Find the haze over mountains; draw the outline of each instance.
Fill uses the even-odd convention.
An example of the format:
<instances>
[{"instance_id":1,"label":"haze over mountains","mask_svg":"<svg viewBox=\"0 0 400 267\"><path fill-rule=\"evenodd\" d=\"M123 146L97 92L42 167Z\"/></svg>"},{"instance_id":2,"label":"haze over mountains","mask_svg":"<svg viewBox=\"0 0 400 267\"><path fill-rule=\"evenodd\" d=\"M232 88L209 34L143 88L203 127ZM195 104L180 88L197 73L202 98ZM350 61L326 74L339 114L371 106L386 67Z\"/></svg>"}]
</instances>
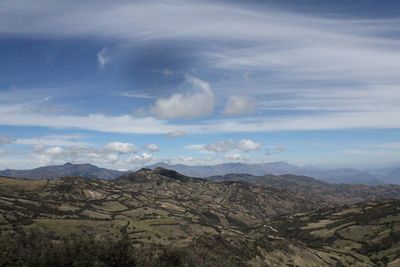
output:
<instances>
[{"instance_id":1,"label":"haze over mountains","mask_svg":"<svg viewBox=\"0 0 400 267\"><path fill-rule=\"evenodd\" d=\"M0 171L0 175L2 176L18 178L41 179L51 179L64 177L75 176L84 177L88 179L94 178L105 179L113 179L118 177L124 174L125 172L103 168L100 168L91 164L77 164L67 163L63 165L54 165L41 167L29 170L16 170L8 169Z\"/></svg>"},{"instance_id":2,"label":"haze over mountains","mask_svg":"<svg viewBox=\"0 0 400 267\"><path fill-rule=\"evenodd\" d=\"M193 166L180 164L172 165L164 163L159 163L149 166L150 168L161 167L168 169L174 170L183 174L194 177L205 177L219 175L224 175L232 173L240 174L248 174L257 176L269 174L276 175L290 174L308 176L331 183L367 184L400 184L400 168L393 168L362 170L348 168L332 169L323 169L306 166L297 166L284 162L271 162L269 163L254 164L240 163L232 163L204 166Z\"/></svg>"},{"instance_id":3,"label":"haze over mountains","mask_svg":"<svg viewBox=\"0 0 400 267\"><path fill-rule=\"evenodd\" d=\"M198 177L202 178L206 177L230 174L247 174L257 176L270 175L279 175L290 174L302 176L308 176L330 183L363 184L373 185L382 184L400 184L400 167L360 170L348 168L334 169L321 169L313 167L307 167L297 166L284 162L274 162L259 164L231 163L203 166L198 166L178 164L172 165L162 162L147 166L151 169L159 167L176 171L182 174L192 177ZM87 178L114 179L126 173L127 172L97 167L91 164L77 164L67 163L63 165L56 165L40 167L30 170L13 170L9 169L0 171L0 175L9 177L39 179L47 178L49 179L70 176L78 176Z\"/></svg>"},{"instance_id":4,"label":"haze over mountains","mask_svg":"<svg viewBox=\"0 0 400 267\"><path fill-rule=\"evenodd\" d=\"M37 267L305 267L400 267L400 0L280 0L227 1L141 0L96 1L0 0L0 266Z\"/></svg>"}]
</instances>

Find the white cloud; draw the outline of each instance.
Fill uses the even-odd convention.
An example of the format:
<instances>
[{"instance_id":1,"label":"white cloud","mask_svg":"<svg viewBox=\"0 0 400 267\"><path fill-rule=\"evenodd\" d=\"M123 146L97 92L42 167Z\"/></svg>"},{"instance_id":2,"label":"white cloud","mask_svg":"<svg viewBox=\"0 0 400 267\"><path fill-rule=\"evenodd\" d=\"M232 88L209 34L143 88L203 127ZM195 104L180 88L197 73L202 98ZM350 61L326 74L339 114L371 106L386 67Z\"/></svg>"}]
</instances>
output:
<instances>
[{"instance_id":1,"label":"white cloud","mask_svg":"<svg viewBox=\"0 0 400 267\"><path fill-rule=\"evenodd\" d=\"M127 163L138 164L142 164L147 163L151 161L154 161L155 159L152 154L143 152L141 155L136 155L132 156L127 159L126 160Z\"/></svg>"},{"instance_id":2,"label":"white cloud","mask_svg":"<svg viewBox=\"0 0 400 267\"><path fill-rule=\"evenodd\" d=\"M399 19L353 19L328 16L315 16L279 10L266 6L259 8L255 5L246 6L225 1L212 2L202 2L173 0L151 3L144 1L93 4L90 0L78 7L66 1L59 1L55 3L44 1L32 7L29 1L6 1L0 1L0 10L7 10L7 14L2 14L1 35L69 38L77 38L91 36L123 43L152 42L161 42L166 39L195 43L207 43L206 47L200 45L191 53L200 55L206 67L240 73L248 73L254 70L260 72L258 88L253 88L248 92L266 95L272 90L290 89L300 96L298 85L305 81L315 81L315 83L307 83L307 87L315 84L323 94L331 91L332 81L350 84L346 91L358 91L370 85L377 85L375 92L379 92L381 85L392 84L398 86L399 82L398 71L400 64L399 42L397 36L393 35L399 27ZM284 82L275 87L276 80ZM352 108L352 104L347 104L346 108ZM297 95L291 94L290 101ZM94 13L97 19L92 19Z\"/></svg>"},{"instance_id":3,"label":"white cloud","mask_svg":"<svg viewBox=\"0 0 400 267\"><path fill-rule=\"evenodd\" d=\"M316 112L293 113L286 115L261 116L250 121L242 120L209 120L186 125L175 125L152 118L137 118L129 115L109 116L103 114L69 115L50 115L35 108L35 112L14 106L0 109L0 125L41 126L55 128L75 128L98 131L123 133L162 134L177 131L192 133L253 132L374 128L372 129L394 128L398 129L400 124L399 93L400 44L397 37L387 33L396 32L399 27L399 19L356 19L323 17L285 12L268 8L258 9L226 2L203 3L191 1L163 1L151 3L145 1L92 4L88 2L77 7L66 1L49 2L45 0L32 7L29 1L0 1L0 10L8 10L2 17L0 35L66 38L77 38L90 36L126 43L140 41L144 43L171 40L208 43L191 52L200 56L205 68L232 73L230 77L245 73L252 73L247 80L257 79L247 91L257 99L258 110L303 110ZM236 83L237 79L232 79L228 85L219 84L215 94L235 94L244 87ZM158 111L175 107L167 105L193 95L191 94L176 94L164 100L165 104ZM186 112L186 109L165 113L165 118L200 116ZM33 94L0 94L0 100L9 101L10 97L25 98ZM105 48L98 52L107 56ZM235 108L227 109L227 114L232 113ZM96 14L96 20L92 19L92 14ZM205 93L200 88L197 93ZM44 100L49 95L42 94Z\"/></svg>"},{"instance_id":4,"label":"white cloud","mask_svg":"<svg viewBox=\"0 0 400 267\"><path fill-rule=\"evenodd\" d=\"M37 144L39 145L34 145L33 150L34 154L38 159L40 164L61 164L66 162L83 163L94 163L113 164L119 161L119 157L114 151L110 151L106 149L102 148L96 148L85 146L74 145L70 146L48 146L41 144Z\"/></svg>"},{"instance_id":5,"label":"white cloud","mask_svg":"<svg viewBox=\"0 0 400 267\"><path fill-rule=\"evenodd\" d=\"M252 151L255 150L259 150L257 149L261 148L261 143L253 141L254 140L246 139L242 139L237 146L238 149L244 152Z\"/></svg>"},{"instance_id":6,"label":"white cloud","mask_svg":"<svg viewBox=\"0 0 400 267\"><path fill-rule=\"evenodd\" d=\"M45 153L51 156L56 156L62 154L64 151L62 147L51 147L47 149L45 149Z\"/></svg>"},{"instance_id":7,"label":"white cloud","mask_svg":"<svg viewBox=\"0 0 400 267\"><path fill-rule=\"evenodd\" d=\"M56 146L52 147L47 147L43 145L35 145L33 149L34 152L38 155L38 159L40 164L48 164L53 163L55 159L57 159L62 156L63 152L64 154L64 149L61 147Z\"/></svg>"},{"instance_id":8,"label":"white cloud","mask_svg":"<svg viewBox=\"0 0 400 267\"><path fill-rule=\"evenodd\" d=\"M146 144L145 147L148 151L153 152L158 152L160 150L158 145L154 144Z\"/></svg>"},{"instance_id":9,"label":"white cloud","mask_svg":"<svg viewBox=\"0 0 400 267\"><path fill-rule=\"evenodd\" d=\"M229 160L234 161L239 161L243 160L243 156L242 158L241 154L226 154L224 157Z\"/></svg>"},{"instance_id":10,"label":"white cloud","mask_svg":"<svg viewBox=\"0 0 400 267\"><path fill-rule=\"evenodd\" d=\"M310 113L299 113L288 115L279 115L272 117L260 117L249 119L211 120L201 121L194 124L176 124L157 119L150 117L140 118L129 115L109 116L101 114L77 115L52 115L38 114L21 110L11 106L4 105L0 107L0 125L37 126L66 129L82 129L94 131L120 133L151 134L164 134L173 135L180 132L189 134L251 132L290 131L345 129L360 129L364 128L381 129L389 128L398 129L400 124L400 109L398 105L391 110L385 111L380 110L376 111L348 112Z\"/></svg>"},{"instance_id":11,"label":"white cloud","mask_svg":"<svg viewBox=\"0 0 400 267\"><path fill-rule=\"evenodd\" d=\"M136 149L134 145L129 143L115 142L110 142L104 146L104 149L108 151L123 154L136 152Z\"/></svg>"},{"instance_id":12,"label":"white cloud","mask_svg":"<svg viewBox=\"0 0 400 267\"><path fill-rule=\"evenodd\" d=\"M217 153L222 153L227 152L233 150L237 148L237 144L231 140L223 140L216 143L206 145L201 148L205 150Z\"/></svg>"},{"instance_id":13,"label":"white cloud","mask_svg":"<svg viewBox=\"0 0 400 267\"><path fill-rule=\"evenodd\" d=\"M257 150L261 148L261 143L248 139L243 139L238 142L237 142L230 140L223 140L216 143L204 145L200 144L196 144L185 146L185 148L190 149L208 152L219 153L224 153L237 150L237 151L246 152Z\"/></svg>"},{"instance_id":14,"label":"white cloud","mask_svg":"<svg viewBox=\"0 0 400 267\"><path fill-rule=\"evenodd\" d=\"M143 93L137 93L125 92L121 92L117 94L117 95L125 97L133 98L144 99L153 99L156 97Z\"/></svg>"},{"instance_id":15,"label":"white cloud","mask_svg":"<svg viewBox=\"0 0 400 267\"><path fill-rule=\"evenodd\" d=\"M195 92L185 94L181 93L174 94L168 98L160 99L156 100L154 104L151 109L152 113L158 117L164 119L187 119L201 117L206 116L212 113L214 108L214 95L208 83L209 82L204 81L192 76L187 76L187 81L194 86L198 90Z\"/></svg>"},{"instance_id":16,"label":"white cloud","mask_svg":"<svg viewBox=\"0 0 400 267\"><path fill-rule=\"evenodd\" d=\"M194 161L194 158L189 156L185 156L181 155L182 156L178 156L177 160L180 162L184 163L186 162L190 162Z\"/></svg>"},{"instance_id":17,"label":"white cloud","mask_svg":"<svg viewBox=\"0 0 400 267\"><path fill-rule=\"evenodd\" d=\"M220 67L229 68L266 68L274 66L291 70L294 75L305 74L296 72L304 69L308 75L316 73L333 76L339 72L344 75L381 76L386 72L389 76L394 77L399 66L398 42L381 32L395 32L400 22L395 19L370 19L324 18L275 10L271 7L258 9L254 5L250 8L232 3L224 2L165 1L155 3L141 2L121 2L109 4L104 3L95 5L89 1L77 7L67 1L54 3L45 1L32 8L27 1L1 1L0 9L9 11L1 17L0 33L27 36L77 37L92 36L124 42L135 42L139 40L152 41L165 39L215 41L227 41L224 47L209 45L206 59ZM242 44L238 47L234 45L238 42ZM94 13L97 19L92 19Z\"/></svg>"},{"instance_id":18,"label":"white cloud","mask_svg":"<svg viewBox=\"0 0 400 267\"><path fill-rule=\"evenodd\" d=\"M189 145L186 145L185 147L186 149L199 150L203 150L205 145L201 144L193 144Z\"/></svg>"},{"instance_id":19,"label":"white cloud","mask_svg":"<svg viewBox=\"0 0 400 267\"><path fill-rule=\"evenodd\" d=\"M84 146L89 145L89 143L80 141L80 139L84 138L84 135L76 134L67 134L63 135L45 135L40 137L24 138L17 138L14 142L15 144L28 145L36 145L57 146Z\"/></svg>"},{"instance_id":20,"label":"white cloud","mask_svg":"<svg viewBox=\"0 0 400 267\"><path fill-rule=\"evenodd\" d=\"M117 155L113 154L109 154L106 156L106 160L110 163L116 163L119 159L119 157Z\"/></svg>"},{"instance_id":21,"label":"white cloud","mask_svg":"<svg viewBox=\"0 0 400 267\"><path fill-rule=\"evenodd\" d=\"M256 109L256 102L254 98L246 96L230 96L228 100L228 102L224 110L223 111L223 115L229 116L233 116L250 115L255 113Z\"/></svg>"},{"instance_id":22,"label":"white cloud","mask_svg":"<svg viewBox=\"0 0 400 267\"><path fill-rule=\"evenodd\" d=\"M109 56L106 48L104 46L97 54L97 61L100 67L103 68L104 68L106 64L110 61L110 57Z\"/></svg>"}]
</instances>

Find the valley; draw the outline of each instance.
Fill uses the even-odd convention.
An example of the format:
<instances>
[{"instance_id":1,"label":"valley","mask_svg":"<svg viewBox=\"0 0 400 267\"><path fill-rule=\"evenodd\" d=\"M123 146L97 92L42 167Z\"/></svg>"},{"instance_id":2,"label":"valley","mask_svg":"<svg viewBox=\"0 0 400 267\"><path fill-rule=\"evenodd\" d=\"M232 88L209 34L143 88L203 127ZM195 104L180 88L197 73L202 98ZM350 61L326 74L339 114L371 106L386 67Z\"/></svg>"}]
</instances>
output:
<instances>
[{"instance_id":1,"label":"valley","mask_svg":"<svg viewBox=\"0 0 400 267\"><path fill-rule=\"evenodd\" d=\"M29 235L38 231L48 239L47 243L57 243L60 239L73 240L73 236L89 237L97 242L118 242L124 240L136 250L136 262L143 262L142 252L160 251L149 258L161 260L160 255L173 253L181 266L190 266L192 260L202 260L201 266L286 266L383 266L395 266L400 250L400 202L397 188L385 189L366 186L357 190L350 187L343 193L325 187L324 183L309 178L276 176L263 185L219 177L213 181L185 176L173 171L157 167L155 170L145 169L126 174L114 180L86 179L79 177L67 177L59 179L26 179L0 178L0 230L3 238L22 234ZM334 197L335 191L339 193L336 202ZM146 264L158 266L156 262Z\"/></svg>"}]
</instances>

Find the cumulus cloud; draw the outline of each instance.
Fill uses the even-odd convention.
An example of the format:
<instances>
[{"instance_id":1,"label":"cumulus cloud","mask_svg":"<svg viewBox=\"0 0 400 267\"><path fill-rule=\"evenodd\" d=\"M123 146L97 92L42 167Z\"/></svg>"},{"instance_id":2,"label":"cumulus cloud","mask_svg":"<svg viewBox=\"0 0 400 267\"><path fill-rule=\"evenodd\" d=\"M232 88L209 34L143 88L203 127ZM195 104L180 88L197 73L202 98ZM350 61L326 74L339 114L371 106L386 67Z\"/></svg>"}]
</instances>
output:
<instances>
[{"instance_id":1,"label":"cumulus cloud","mask_svg":"<svg viewBox=\"0 0 400 267\"><path fill-rule=\"evenodd\" d=\"M116 163L132 154L137 152L137 151L134 145L129 143L115 142L111 142L101 147L93 147L82 145L50 146L40 143L33 146L33 152L41 164L59 164L67 162L84 163L93 163L100 164L104 163L108 164L112 164Z\"/></svg>"},{"instance_id":2,"label":"cumulus cloud","mask_svg":"<svg viewBox=\"0 0 400 267\"><path fill-rule=\"evenodd\" d=\"M158 152L159 150L159 146L155 144L148 144L146 146L145 144L145 148L149 151L152 152Z\"/></svg>"},{"instance_id":3,"label":"cumulus cloud","mask_svg":"<svg viewBox=\"0 0 400 267\"><path fill-rule=\"evenodd\" d=\"M35 152L38 157L40 164L48 164L57 162L57 160L62 160L68 152L62 147L58 146L47 147L47 146L40 144L33 146L33 151Z\"/></svg>"},{"instance_id":4,"label":"cumulus cloud","mask_svg":"<svg viewBox=\"0 0 400 267\"><path fill-rule=\"evenodd\" d=\"M119 159L119 157L117 155L113 154L108 154L106 157L106 161L110 163L116 163Z\"/></svg>"},{"instance_id":5,"label":"cumulus cloud","mask_svg":"<svg viewBox=\"0 0 400 267\"><path fill-rule=\"evenodd\" d=\"M262 145L258 142L248 139L243 139L237 142L236 142L232 140L224 140L211 144L204 145L200 144L189 145L185 147L185 148L203 151L207 152L220 153L224 153L236 150L239 151L245 152L254 151L260 149Z\"/></svg>"},{"instance_id":6,"label":"cumulus cloud","mask_svg":"<svg viewBox=\"0 0 400 267\"><path fill-rule=\"evenodd\" d=\"M143 152L143 153L139 155L135 155L128 158L126 160L127 163L138 164L142 164L147 163L151 161L155 160L155 159L152 154Z\"/></svg>"},{"instance_id":7,"label":"cumulus cloud","mask_svg":"<svg viewBox=\"0 0 400 267\"><path fill-rule=\"evenodd\" d=\"M48 155L53 156L59 155L63 153L63 151L64 151L62 147L52 147L45 150L45 151Z\"/></svg>"},{"instance_id":8,"label":"cumulus cloud","mask_svg":"<svg viewBox=\"0 0 400 267\"><path fill-rule=\"evenodd\" d=\"M109 56L106 48L104 46L97 54L97 61L100 67L103 68L104 68L106 64L110 61L110 57Z\"/></svg>"},{"instance_id":9,"label":"cumulus cloud","mask_svg":"<svg viewBox=\"0 0 400 267\"><path fill-rule=\"evenodd\" d=\"M167 119L187 119L201 117L206 116L212 113L214 108L215 101L213 92L208 82L204 81L193 76L187 76L187 80L191 85L197 89L197 91L189 93L180 93L174 94L168 98L162 98L157 100L154 104L151 109L152 113L156 115L158 118Z\"/></svg>"},{"instance_id":10,"label":"cumulus cloud","mask_svg":"<svg viewBox=\"0 0 400 267\"><path fill-rule=\"evenodd\" d=\"M243 161L248 160L248 157L244 156L240 155L242 154L235 153L233 154L227 154L223 157L226 159L232 161Z\"/></svg>"},{"instance_id":11,"label":"cumulus cloud","mask_svg":"<svg viewBox=\"0 0 400 267\"><path fill-rule=\"evenodd\" d=\"M298 13L286 12L252 5L247 7L224 1L202 3L193 1L184 2L172 0L153 3L143 1L112 3L94 5L89 2L76 6L67 1L41 4L38 8L32 8L28 1L0 1L0 10L8 10L2 17L0 31L2 35L35 37L68 38L81 38L89 35L118 42L161 42L166 39L193 43L206 42L206 46L196 46L189 52L200 55L206 68L229 73L242 77L237 73L260 72L249 77L256 79L249 93L261 95L262 99L257 98L258 109L296 111L286 116L264 116L248 122L229 120L201 121L189 126L175 125L151 118L139 119L128 115L110 116L100 114L66 115L41 115L27 111L6 112L0 107L0 124L7 125L38 126L61 128L77 128L97 131L146 134L151 133L164 134L178 129L190 133L289 131L374 128L399 128L400 120L399 100L400 96L398 88L399 81L400 53L398 40L390 34L397 31L399 21L391 19L353 19ZM105 48L98 52L99 65L107 63L107 52ZM238 104L229 105L229 100L225 110L227 115L236 113ZM162 99L167 104L191 95L182 94L178 97ZM164 118L193 116L184 115L180 112L169 112ZM242 80L231 76L231 83L225 86L231 90L231 85ZM153 107L159 112L169 106L160 104ZM311 110L317 112L295 112L299 110ZM96 14L96 21L88 14ZM199 19L207 16L207 21ZM334 89L332 84L340 84ZM69 14L74 14L73 20Z\"/></svg>"},{"instance_id":12,"label":"cumulus cloud","mask_svg":"<svg viewBox=\"0 0 400 267\"><path fill-rule=\"evenodd\" d=\"M261 147L261 143L259 143L249 139L244 139L240 141L237 146L239 150L246 152L250 151L257 150Z\"/></svg>"},{"instance_id":13,"label":"cumulus cloud","mask_svg":"<svg viewBox=\"0 0 400 267\"><path fill-rule=\"evenodd\" d=\"M177 159L179 162L184 162L182 163L186 162L190 162L194 161L194 158L189 156L185 156L181 155L182 156L178 156Z\"/></svg>"},{"instance_id":14,"label":"cumulus cloud","mask_svg":"<svg viewBox=\"0 0 400 267\"><path fill-rule=\"evenodd\" d=\"M104 149L111 152L115 152L121 154L131 153L136 152L136 149L134 145L129 143L115 142L110 142L104 146Z\"/></svg>"},{"instance_id":15,"label":"cumulus cloud","mask_svg":"<svg viewBox=\"0 0 400 267\"><path fill-rule=\"evenodd\" d=\"M237 148L237 144L231 140L223 140L216 143L206 145L201 148L205 150L217 153L222 153L230 151L236 148Z\"/></svg>"},{"instance_id":16,"label":"cumulus cloud","mask_svg":"<svg viewBox=\"0 0 400 267\"><path fill-rule=\"evenodd\" d=\"M228 100L228 102L224 110L223 111L223 115L228 116L233 116L250 115L255 113L256 109L256 102L254 98L245 96L230 96Z\"/></svg>"}]
</instances>

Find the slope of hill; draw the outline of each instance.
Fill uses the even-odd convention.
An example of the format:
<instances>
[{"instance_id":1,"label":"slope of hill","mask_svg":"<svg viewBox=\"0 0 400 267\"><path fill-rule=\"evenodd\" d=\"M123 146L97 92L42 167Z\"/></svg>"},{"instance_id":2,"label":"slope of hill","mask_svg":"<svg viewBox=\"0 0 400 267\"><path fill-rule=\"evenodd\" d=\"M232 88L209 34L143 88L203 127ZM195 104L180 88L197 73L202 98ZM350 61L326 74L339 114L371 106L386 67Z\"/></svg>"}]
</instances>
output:
<instances>
[{"instance_id":1,"label":"slope of hill","mask_svg":"<svg viewBox=\"0 0 400 267\"><path fill-rule=\"evenodd\" d=\"M231 163L203 166L196 166L179 164L171 165L164 163L158 163L147 167L152 169L158 167L174 170L188 176L199 177L205 177L230 174L231 173L240 173L258 176L269 174L276 175L290 174L308 176L331 183L363 184L374 185L386 183L400 183L400 178L397 174L386 177L385 175L380 175L370 170L366 171L348 168L336 169L320 169L312 167L291 165L285 162L271 162L269 163L252 164L240 163Z\"/></svg>"},{"instance_id":2,"label":"slope of hill","mask_svg":"<svg viewBox=\"0 0 400 267\"><path fill-rule=\"evenodd\" d=\"M9 169L0 171L0 175L2 176L18 178L43 179L51 179L64 177L69 176L78 176L88 178L113 179L122 175L126 172L124 172L102 168L100 168L90 164L77 164L67 163L63 165L57 165L41 167L30 170L13 170Z\"/></svg>"},{"instance_id":3,"label":"slope of hill","mask_svg":"<svg viewBox=\"0 0 400 267\"><path fill-rule=\"evenodd\" d=\"M300 241L317 252L317 256L326 262L331 261L332 265L340 261L342 265L335 266L400 266L400 200L383 201L365 202L338 208L329 209L283 216L273 220L272 224L276 232L276 236L288 240L293 240Z\"/></svg>"},{"instance_id":4,"label":"slope of hill","mask_svg":"<svg viewBox=\"0 0 400 267\"><path fill-rule=\"evenodd\" d=\"M153 169L157 167L174 170L185 175L195 177L205 177L217 175L223 175L231 173L244 173L254 175L258 175L273 174L277 175L291 173L298 173L302 171L302 168L289 164L285 162L275 162L259 164L233 163L227 163L214 165L202 166L194 166L190 165L178 164L170 165L162 162L151 165L147 167Z\"/></svg>"},{"instance_id":5,"label":"slope of hill","mask_svg":"<svg viewBox=\"0 0 400 267\"><path fill-rule=\"evenodd\" d=\"M244 181L253 184L262 185L288 191L297 196L308 196L312 195L316 198L318 197L329 203L340 204L345 204L377 199L389 199L400 198L400 185L373 185L351 184L330 184L310 177L293 175L289 174L276 176L272 175L256 176L244 174L229 174L222 176L212 176L207 179L214 181Z\"/></svg>"},{"instance_id":6,"label":"slope of hill","mask_svg":"<svg viewBox=\"0 0 400 267\"><path fill-rule=\"evenodd\" d=\"M260 176L268 174L277 175L290 174L313 177L317 179L331 183L362 184L372 185L385 184L400 184L400 176L398 168L373 169L365 171L353 169L338 169L324 170L311 167L304 167L296 166L283 162L270 162L272 163L255 164L231 163L207 166L192 166L180 164L173 165L169 165L165 163L158 163L147 167L153 169L159 167L176 171L185 175L192 177L205 177L235 173L240 173ZM0 171L0 175L8 177L37 179L44 178L48 179L59 178L67 176L78 176L87 178L114 179L126 173L121 171L100 168L90 164L75 164L67 163L63 165L46 166L30 170L6 170Z\"/></svg>"},{"instance_id":7,"label":"slope of hill","mask_svg":"<svg viewBox=\"0 0 400 267\"><path fill-rule=\"evenodd\" d=\"M76 177L46 180L35 180L0 178L0 247L3 252L0 257L0 265L14 265L26 261L40 265L53 265L61 260L67 262L75 258L89 262L105 262L113 258L118 262L132 262L141 266L193 266L347 266L351 264L361 266L374 266L381 262L392 263L398 255L400 245L398 241L400 216L400 201L366 202L338 208L321 196L326 192L317 189L325 184L307 177L285 177L286 181L309 188L303 192L280 189L281 177L272 177L274 187L255 185L239 181L214 182L185 176L173 171L159 168L154 170L143 169L111 181ZM354 198L342 195L341 202L353 202ZM75 246L85 246L84 253ZM369 236L361 225L367 227ZM115 249L120 254L111 254Z\"/></svg>"}]
</instances>

